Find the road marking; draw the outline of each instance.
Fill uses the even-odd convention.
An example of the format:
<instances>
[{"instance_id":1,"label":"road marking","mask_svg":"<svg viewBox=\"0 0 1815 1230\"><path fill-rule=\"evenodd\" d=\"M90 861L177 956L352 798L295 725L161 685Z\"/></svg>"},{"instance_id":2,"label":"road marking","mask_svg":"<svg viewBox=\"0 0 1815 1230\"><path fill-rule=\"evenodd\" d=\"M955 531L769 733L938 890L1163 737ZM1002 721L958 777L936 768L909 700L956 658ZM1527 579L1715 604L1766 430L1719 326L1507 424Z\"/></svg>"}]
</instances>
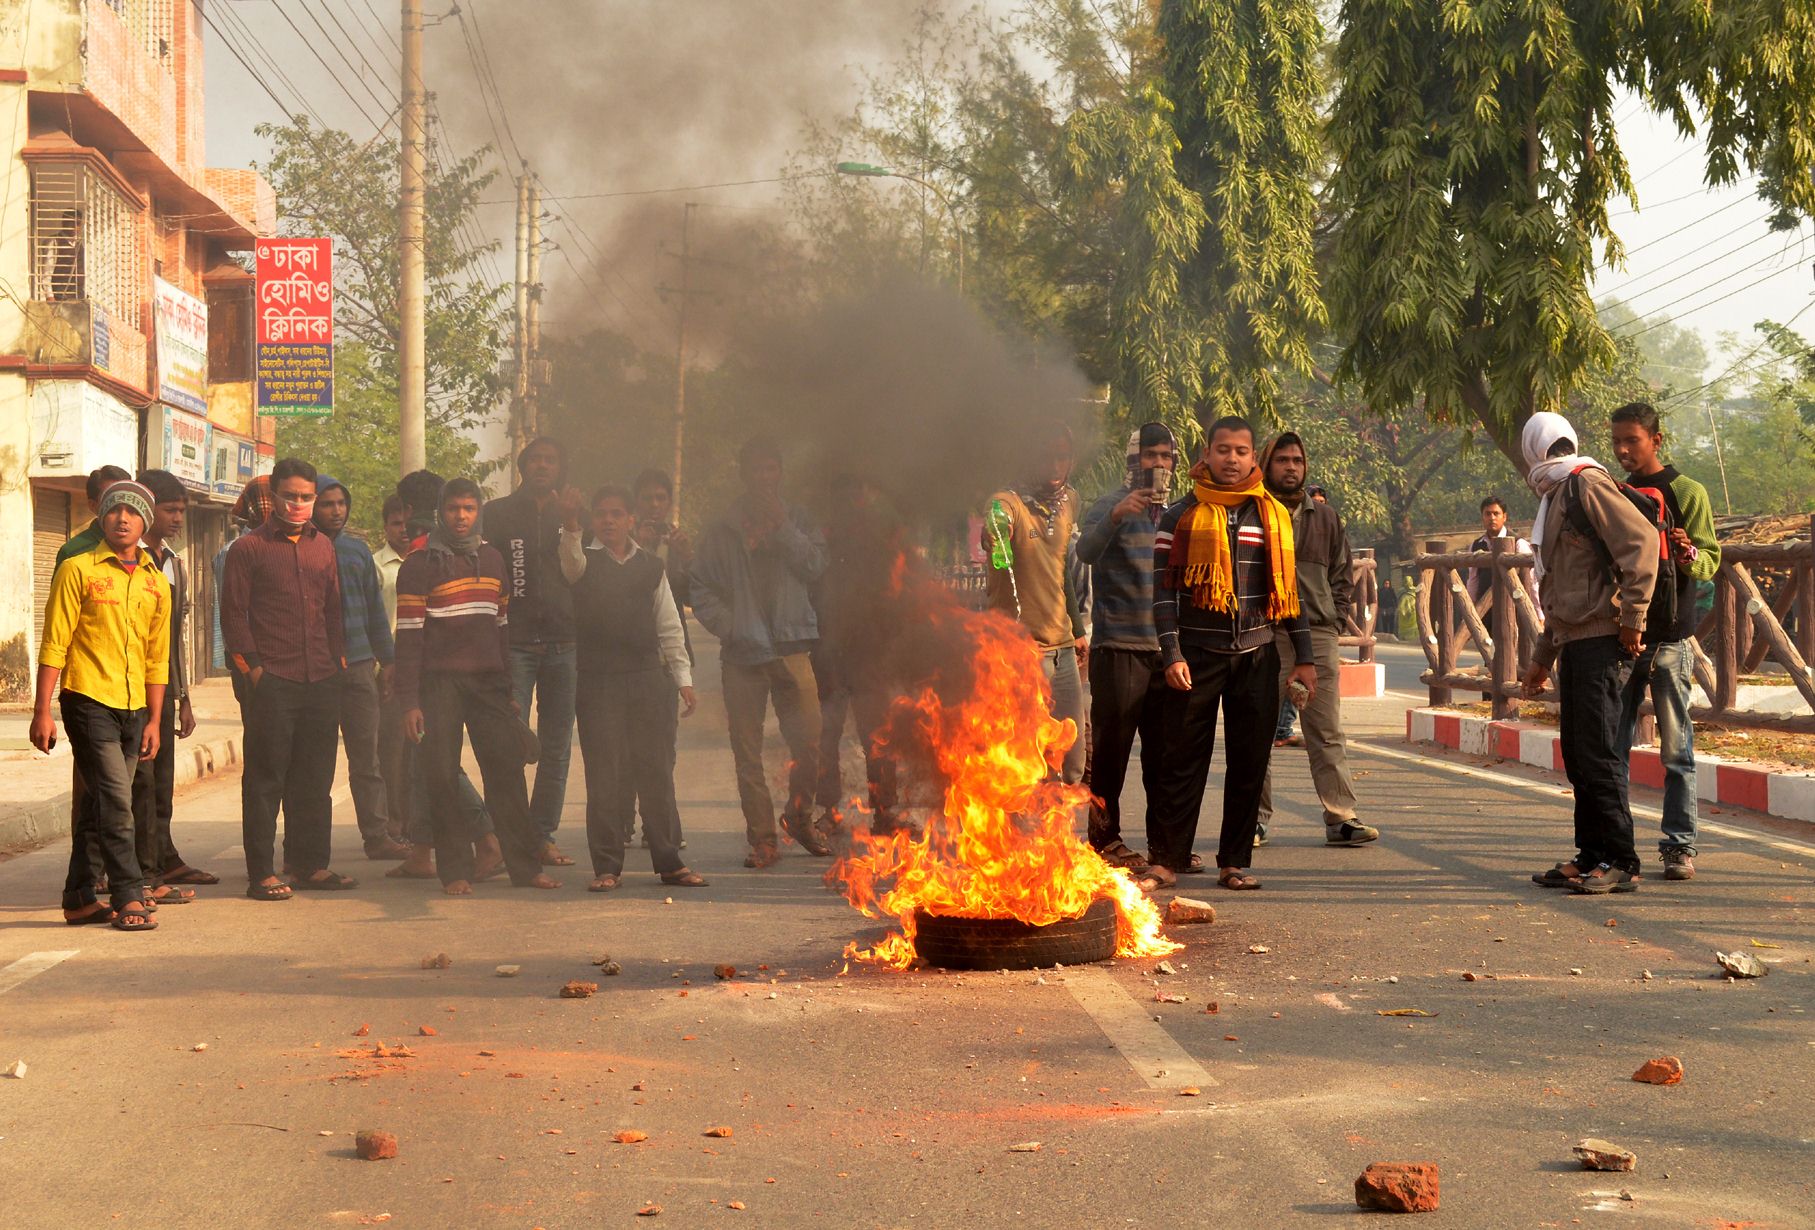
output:
<instances>
[{"instance_id":1,"label":"road marking","mask_svg":"<svg viewBox=\"0 0 1815 1230\"><path fill-rule=\"evenodd\" d=\"M81 950L61 950L30 953L0 970L0 993L5 993L37 975L76 955Z\"/></svg>"},{"instance_id":2,"label":"road marking","mask_svg":"<svg viewBox=\"0 0 1815 1230\"><path fill-rule=\"evenodd\" d=\"M1212 1086L1219 1084L1165 1029L1104 970L1085 967L1067 968L1064 981L1071 993L1115 1047L1152 1089L1175 1089L1183 1085Z\"/></svg>"},{"instance_id":3,"label":"road marking","mask_svg":"<svg viewBox=\"0 0 1815 1230\"><path fill-rule=\"evenodd\" d=\"M1442 771L1524 789L1536 793L1553 794L1557 788L1554 782L1538 781L1470 766L1453 764L1440 758L1395 750L1353 740L1349 746L1362 752L1434 768ZM1780 851L1815 858L1815 846L1777 838L1698 818L1698 828L1730 838L1761 844ZM1661 820L1663 814L1657 809L1640 806L1631 806L1633 814L1651 820Z\"/></svg>"}]
</instances>

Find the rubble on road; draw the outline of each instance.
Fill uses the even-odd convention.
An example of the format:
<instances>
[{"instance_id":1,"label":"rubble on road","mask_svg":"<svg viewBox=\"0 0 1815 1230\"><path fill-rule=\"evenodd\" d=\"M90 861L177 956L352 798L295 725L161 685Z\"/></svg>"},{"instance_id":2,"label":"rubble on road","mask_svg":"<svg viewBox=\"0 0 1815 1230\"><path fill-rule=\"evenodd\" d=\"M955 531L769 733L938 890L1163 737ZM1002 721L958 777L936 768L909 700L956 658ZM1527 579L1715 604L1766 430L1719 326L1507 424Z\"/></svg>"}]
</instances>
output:
<instances>
[{"instance_id":1,"label":"rubble on road","mask_svg":"<svg viewBox=\"0 0 1815 1230\"><path fill-rule=\"evenodd\" d=\"M495 967L495 972L498 977L511 978L517 977L521 969L520 965L510 964L502 964Z\"/></svg>"},{"instance_id":2,"label":"rubble on road","mask_svg":"<svg viewBox=\"0 0 1815 1230\"><path fill-rule=\"evenodd\" d=\"M364 1129L357 1132L355 1142L357 1156L362 1160L371 1161L394 1159L397 1155L398 1145L397 1137L392 1133L370 1129Z\"/></svg>"},{"instance_id":3,"label":"rubble on road","mask_svg":"<svg viewBox=\"0 0 1815 1230\"><path fill-rule=\"evenodd\" d=\"M1355 1182L1355 1201L1361 1208L1396 1213L1411 1213L1435 1211L1439 1208L1439 1167L1434 1163L1372 1163Z\"/></svg>"},{"instance_id":4,"label":"rubble on road","mask_svg":"<svg viewBox=\"0 0 1815 1230\"><path fill-rule=\"evenodd\" d=\"M1626 1172L1634 1170L1636 1165L1636 1154L1604 1140L1596 1138L1585 1138L1573 1146L1573 1151L1586 1170L1617 1172Z\"/></svg>"},{"instance_id":5,"label":"rubble on road","mask_svg":"<svg viewBox=\"0 0 1815 1230\"><path fill-rule=\"evenodd\" d=\"M1769 967L1752 954L1736 950L1730 953L1716 951L1714 955L1728 978L1741 978L1748 979L1762 977L1769 973Z\"/></svg>"},{"instance_id":6,"label":"rubble on road","mask_svg":"<svg viewBox=\"0 0 1815 1230\"><path fill-rule=\"evenodd\" d=\"M1175 897L1168 902L1164 917L1165 922L1173 924L1211 924L1215 922L1216 914L1215 907L1209 903L1197 899L1182 897Z\"/></svg>"},{"instance_id":7,"label":"rubble on road","mask_svg":"<svg viewBox=\"0 0 1815 1230\"><path fill-rule=\"evenodd\" d=\"M452 959L444 952L422 957L419 965L423 969L446 969L452 967Z\"/></svg>"},{"instance_id":8,"label":"rubble on road","mask_svg":"<svg viewBox=\"0 0 1815 1230\"><path fill-rule=\"evenodd\" d=\"M580 999L589 997L597 992L599 985L595 983L575 980L566 983L559 989L559 998Z\"/></svg>"},{"instance_id":9,"label":"rubble on road","mask_svg":"<svg viewBox=\"0 0 1815 1230\"><path fill-rule=\"evenodd\" d=\"M1631 1079L1636 1082L1658 1085L1676 1085L1682 1082L1684 1075L1684 1067L1679 1057L1667 1056L1649 1060L1634 1072Z\"/></svg>"},{"instance_id":10,"label":"rubble on road","mask_svg":"<svg viewBox=\"0 0 1815 1230\"><path fill-rule=\"evenodd\" d=\"M27 1072L27 1064L21 1059L17 1059L0 1072L0 1076L13 1079L23 1079Z\"/></svg>"}]
</instances>

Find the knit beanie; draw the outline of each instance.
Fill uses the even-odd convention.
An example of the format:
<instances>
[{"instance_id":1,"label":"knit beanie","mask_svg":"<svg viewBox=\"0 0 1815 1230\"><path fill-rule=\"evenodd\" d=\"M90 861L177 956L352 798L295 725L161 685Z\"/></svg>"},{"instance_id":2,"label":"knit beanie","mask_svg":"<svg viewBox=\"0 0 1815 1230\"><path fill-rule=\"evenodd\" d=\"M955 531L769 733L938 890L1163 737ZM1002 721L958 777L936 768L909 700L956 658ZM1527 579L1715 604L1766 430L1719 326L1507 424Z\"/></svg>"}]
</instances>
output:
<instances>
[{"instance_id":1,"label":"knit beanie","mask_svg":"<svg viewBox=\"0 0 1815 1230\"><path fill-rule=\"evenodd\" d=\"M129 507L141 516L146 526L151 524L153 517L154 497L149 489L136 481L122 480L112 484L105 489L97 505L97 516L104 517L113 508L122 505Z\"/></svg>"}]
</instances>

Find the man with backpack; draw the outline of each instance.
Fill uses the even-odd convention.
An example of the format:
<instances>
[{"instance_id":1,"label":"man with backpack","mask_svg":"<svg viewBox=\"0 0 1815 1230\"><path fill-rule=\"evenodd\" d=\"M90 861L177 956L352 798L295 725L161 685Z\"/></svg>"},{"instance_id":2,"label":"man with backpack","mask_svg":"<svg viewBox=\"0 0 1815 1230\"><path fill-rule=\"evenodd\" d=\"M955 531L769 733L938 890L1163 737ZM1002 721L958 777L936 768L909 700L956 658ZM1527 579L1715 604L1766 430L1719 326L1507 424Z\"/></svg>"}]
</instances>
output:
<instances>
[{"instance_id":1,"label":"man with backpack","mask_svg":"<svg viewBox=\"0 0 1815 1230\"><path fill-rule=\"evenodd\" d=\"M1697 827L1697 801L1690 701L1693 686L1695 607L1693 596L1697 583L1714 578L1722 555L1715 534L1711 502L1705 487L1658 460L1663 437L1657 410L1646 402L1632 402L1612 412L1610 433L1615 457L1627 474L1629 484L1661 501L1667 515L1668 560L1673 577L1674 623L1650 637L1623 692L1618 744L1629 757L1640 705L1649 691L1656 720L1660 759L1665 776L1660 849L1666 880L1694 879ZM1660 572L1659 589L1666 577Z\"/></svg>"},{"instance_id":2,"label":"man with backpack","mask_svg":"<svg viewBox=\"0 0 1815 1230\"><path fill-rule=\"evenodd\" d=\"M1526 696L1538 696L1553 664L1557 665L1561 747L1565 770L1573 789L1576 856L1532 877L1536 884L1590 894L1636 892L1641 868L1634 846L1625 754L1617 739L1622 697L1645 645L1647 618L1658 576L1661 537L1654 519L1639 509L1650 501L1615 482L1602 463L1576 454L1576 431L1561 415L1542 411L1528 420L1520 439L1529 485L1541 497L1532 537L1546 623L1523 681Z\"/></svg>"}]
</instances>

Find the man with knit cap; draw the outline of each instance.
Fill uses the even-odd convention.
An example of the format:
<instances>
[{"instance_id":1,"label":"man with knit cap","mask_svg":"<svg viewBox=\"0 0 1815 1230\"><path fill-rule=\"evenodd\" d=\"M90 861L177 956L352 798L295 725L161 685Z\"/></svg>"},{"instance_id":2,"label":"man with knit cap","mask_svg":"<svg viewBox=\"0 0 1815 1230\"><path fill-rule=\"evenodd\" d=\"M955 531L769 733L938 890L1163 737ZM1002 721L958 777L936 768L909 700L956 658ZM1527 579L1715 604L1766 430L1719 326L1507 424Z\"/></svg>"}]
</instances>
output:
<instances>
[{"instance_id":1,"label":"man with knit cap","mask_svg":"<svg viewBox=\"0 0 1815 1230\"><path fill-rule=\"evenodd\" d=\"M242 777L242 833L251 899L272 902L289 900L293 890L345 890L357 882L330 870L333 783L339 732L340 676L345 666L344 631L338 562L332 541L311 521L317 494L317 472L307 461L287 457L276 464L269 479L273 506L269 518L234 542L227 556L220 599L222 629L246 723L245 765ZM283 869L291 883L280 877L274 848L279 810L284 818Z\"/></svg>"},{"instance_id":2,"label":"man with knit cap","mask_svg":"<svg viewBox=\"0 0 1815 1230\"><path fill-rule=\"evenodd\" d=\"M1211 423L1202 457L1192 471L1193 491L1163 514L1155 533L1154 618L1169 687L1166 698L1167 755L1156 781L1151 861L1175 872L1204 870L1192 849L1208 774L1219 707L1223 711L1226 748L1222 830L1217 855L1218 885L1233 890L1257 890L1261 883L1249 873L1260 803L1279 708L1280 656L1275 633L1283 628L1295 661L1288 675L1311 701L1317 688L1314 648L1298 593L1291 512L1265 488L1256 460L1254 431L1248 421L1231 415Z\"/></svg>"},{"instance_id":3,"label":"man with knit cap","mask_svg":"<svg viewBox=\"0 0 1815 1230\"><path fill-rule=\"evenodd\" d=\"M35 702L29 730L31 745L48 754L57 739L50 701L58 694L63 722L87 794L76 815L62 905L70 925L109 923L119 930L153 930L157 925L145 903L144 875L135 849L132 785L140 760L155 759L160 747L158 723L150 715L161 713L168 678L171 600L168 582L156 565L149 566L139 544L153 517L154 496L138 482L119 481L106 488L96 505L100 536L95 545L62 561L53 577L40 643ZM90 856L91 840L98 849L112 899L110 906L98 902Z\"/></svg>"},{"instance_id":4,"label":"man with knit cap","mask_svg":"<svg viewBox=\"0 0 1815 1230\"><path fill-rule=\"evenodd\" d=\"M389 693L394 655L390 622L373 553L361 537L344 532L351 513L351 493L342 482L321 474L314 514L315 525L333 541L339 572L347 667L341 674L340 729L347 756L349 786L366 855L370 859L402 859L409 848L392 839L387 785L379 765L379 734L382 693Z\"/></svg>"},{"instance_id":5,"label":"man with knit cap","mask_svg":"<svg viewBox=\"0 0 1815 1230\"><path fill-rule=\"evenodd\" d=\"M1173 873L1163 867L1155 871L1122 838L1120 800L1134 740L1140 736L1142 781L1148 802L1149 845L1155 776L1163 760L1165 668L1153 619L1153 552L1155 528L1169 500L1176 459L1176 439L1167 425L1153 421L1135 429L1128 440L1126 480L1121 488L1100 498L1085 515L1076 549L1077 559L1091 568L1092 642L1089 656L1091 800L1088 824L1088 841L1112 865L1125 867L1159 887L1174 881Z\"/></svg>"},{"instance_id":6,"label":"man with knit cap","mask_svg":"<svg viewBox=\"0 0 1815 1230\"><path fill-rule=\"evenodd\" d=\"M476 876L472 832L461 816L457 788L463 740L468 732L482 773L486 807L490 811L513 885L554 889L560 884L542 873L540 836L531 820L524 771L533 737L521 720L510 690L507 575L501 553L481 539L482 492L471 479L455 478L440 490L437 524L424 545L405 560L398 576L396 645L398 689L406 737L417 742L424 763L438 874L447 895L471 895Z\"/></svg>"},{"instance_id":7,"label":"man with knit cap","mask_svg":"<svg viewBox=\"0 0 1815 1230\"><path fill-rule=\"evenodd\" d=\"M1527 421L1520 437L1528 484L1541 497L1531 537L1545 623L1523 682L1526 696L1539 696L1554 664L1558 670L1559 743L1573 796L1576 855L1532 877L1535 884L1589 894L1636 892L1641 877L1629 804L1626 750L1619 740L1623 694L1643 650L1646 619L1658 573L1661 546L1658 528L1634 506L1600 462L1578 454L1575 430L1561 414L1540 412ZM1583 534L1574 524L1578 516L1590 532Z\"/></svg>"},{"instance_id":8,"label":"man with knit cap","mask_svg":"<svg viewBox=\"0 0 1815 1230\"><path fill-rule=\"evenodd\" d=\"M1289 431L1279 434L1262 453L1260 467L1267 490L1291 511L1298 593L1313 646L1317 679L1316 696L1297 708L1326 832L1326 846L1356 847L1379 839L1379 830L1357 821L1355 795L1346 757L1346 742L1341 723L1339 638L1353 605L1352 556L1340 514L1330 505L1307 495L1308 458L1301 436ZM1261 792L1256 844L1266 844L1272 813L1270 767ZM1276 648L1282 660L1279 691L1287 691L1289 636L1282 627L1275 632Z\"/></svg>"}]
</instances>

